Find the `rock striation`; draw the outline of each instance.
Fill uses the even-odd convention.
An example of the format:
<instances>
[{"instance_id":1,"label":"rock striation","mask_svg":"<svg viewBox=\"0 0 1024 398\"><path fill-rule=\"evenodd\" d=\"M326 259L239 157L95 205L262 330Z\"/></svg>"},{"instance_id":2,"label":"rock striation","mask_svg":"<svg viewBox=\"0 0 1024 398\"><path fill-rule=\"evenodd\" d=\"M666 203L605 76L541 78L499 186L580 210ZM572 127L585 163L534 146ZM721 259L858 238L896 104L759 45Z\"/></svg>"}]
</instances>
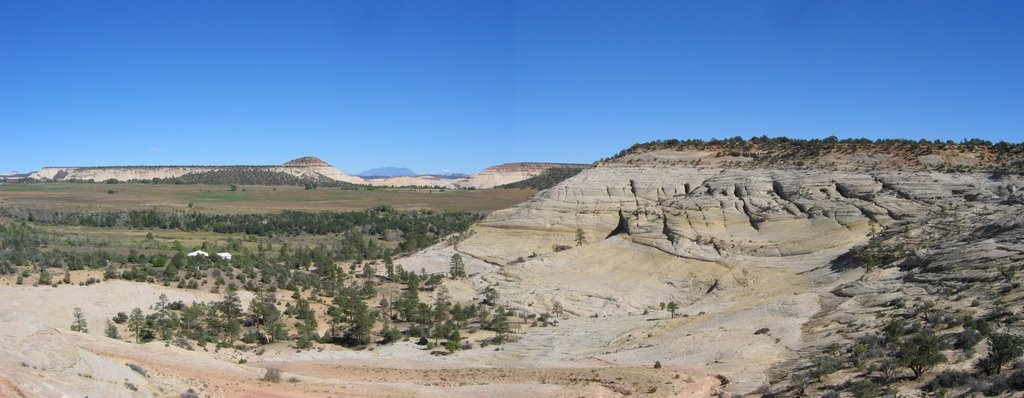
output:
<instances>
[{"instance_id":1,"label":"rock striation","mask_svg":"<svg viewBox=\"0 0 1024 398\"><path fill-rule=\"evenodd\" d=\"M822 153L811 167L797 167L795 161L771 162L771 153L752 156L705 149L640 151L605 161L515 207L495 212L472 229L472 236L454 247L465 256L500 267L495 273L482 276L478 284L497 288L512 308L539 315L561 307L583 332L575 337L580 348L593 338L593 349L559 349L573 343L558 335L524 336L523 349L532 344L548 347L543 353L578 360L588 356L611 362L640 364L656 354L665 363L722 373L733 380L730 390L747 393L800 364L801 353L840 338L824 319L839 318L853 330L879 326L861 312L899 295L925 300L940 299L943 285L1002 279L999 269L1024 260L1019 241L1022 234L1021 174L985 171L986 163L973 163L973 172L911 160L906 163L884 153ZM865 279L865 269L849 257L857 250L876 245L886 241L891 252L909 251L914 255L887 266L899 268ZM667 300L679 303L688 320L645 323L635 315L658 310ZM977 296L993 298L989 285L971 285ZM751 337L761 327L770 330L775 339ZM947 153L943 164L966 157ZM883 161L900 167L877 167ZM586 242L576 243L578 230Z\"/></svg>"}]
</instances>

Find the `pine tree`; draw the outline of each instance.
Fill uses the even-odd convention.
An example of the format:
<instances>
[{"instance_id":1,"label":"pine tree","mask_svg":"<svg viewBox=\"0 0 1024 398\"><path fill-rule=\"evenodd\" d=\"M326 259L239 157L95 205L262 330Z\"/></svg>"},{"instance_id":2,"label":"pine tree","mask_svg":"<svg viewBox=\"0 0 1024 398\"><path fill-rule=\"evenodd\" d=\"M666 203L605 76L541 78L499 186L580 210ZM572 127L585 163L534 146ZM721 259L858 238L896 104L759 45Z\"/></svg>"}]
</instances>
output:
<instances>
[{"instance_id":1,"label":"pine tree","mask_svg":"<svg viewBox=\"0 0 1024 398\"><path fill-rule=\"evenodd\" d=\"M117 327L109 318L106 322L106 326L104 332L105 336L109 338L116 339L120 338Z\"/></svg>"},{"instance_id":2,"label":"pine tree","mask_svg":"<svg viewBox=\"0 0 1024 398\"><path fill-rule=\"evenodd\" d=\"M581 246L587 243L587 240L584 232L581 228L577 228L575 238L576 246Z\"/></svg>"},{"instance_id":3,"label":"pine tree","mask_svg":"<svg viewBox=\"0 0 1024 398\"><path fill-rule=\"evenodd\" d=\"M510 331L510 327L509 322L507 317L503 311L499 311L491 323L491 329L497 333L497 341L502 342Z\"/></svg>"},{"instance_id":4,"label":"pine tree","mask_svg":"<svg viewBox=\"0 0 1024 398\"><path fill-rule=\"evenodd\" d=\"M446 351L453 352L459 349L459 345L462 339L460 334L458 330L456 329L448 336L448 340L445 345Z\"/></svg>"},{"instance_id":5,"label":"pine tree","mask_svg":"<svg viewBox=\"0 0 1024 398\"><path fill-rule=\"evenodd\" d=\"M459 252L452 255L450 262L450 275L452 279L464 278L467 276L463 259Z\"/></svg>"},{"instance_id":6,"label":"pine tree","mask_svg":"<svg viewBox=\"0 0 1024 398\"><path fill-rule=\"evenodd\" d=\"M371 312L366 304L361 300L355 300L352 314L352 318L348 328L345 333L345 339L355 344L362 345L369 344L372 340L371 332L375 322L377 315L376 311Z\"/></svg>"},{"instance_id":7,"label":"pine tree","mask_svg":"<svg viewBox=\"0 0 1024 398\"><path fill-rule=\"evenodd\" d=\"M385 267L388 280L394 281L396 276L394 263L390 255L386 255L384 259Z\"/></svg>"},{"instance_id":8,"label":"pine tree","mask_svg":"<svg viewBox=\"0 0 1024 398\"><path fill-rule=\"evenodd\" d=\"M137 307L132 310L128 320L128 330L132 333L135 338L135 342L139 343L146 326L146 321L141 309Z\"/></svg>"},{"instance_id":9,"label":"pine tree","mask_svg":"<svg viewBox=\"0 0 1024 398\"><path fill-rule=\"evenodd\" d=\"M73 311L74 320L70 328L73 331L85 333L88 333L88 326L81 308L75 307Z\"/></svg>"}]
</instances>

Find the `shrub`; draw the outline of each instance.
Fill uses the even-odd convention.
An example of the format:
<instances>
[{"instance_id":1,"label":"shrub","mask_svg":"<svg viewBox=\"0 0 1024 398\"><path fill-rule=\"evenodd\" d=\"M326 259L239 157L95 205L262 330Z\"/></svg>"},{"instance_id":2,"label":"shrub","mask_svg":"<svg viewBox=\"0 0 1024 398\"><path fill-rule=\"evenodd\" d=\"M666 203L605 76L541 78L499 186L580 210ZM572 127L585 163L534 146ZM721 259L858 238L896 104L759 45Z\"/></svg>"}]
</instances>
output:
<instances>
[{"instance_id":1,"label":"shrub","mask_svg":"<svg viewBox=\"0 0 1024 398\"><path fill-rule=\"evenodd\" d=\"M931 391L936 391L942 388L947 388L958 387L968 385L975 381L975 377L966 371L958 370L948 369L941 372L929 383L924 388Z\"/></svg>"},{"instance_id":2,"label":"shrub","mask_svg":"<svg viewBox=\"0 0 1024 398\"><path fill-rule=\"evenodd\" d=\"M137 373L145 377L147 377L147 373L144 368L138 365L134 364L126 364L127 368L128 367Z\"/></svg>"},{"instance_id":3,"label":"shrub","mask_svg":"<svg viewBox=\"0 0 1024 398\"><path fill-rule=\"evenodd\" d=\"M965 351L971 351L983 338L982 334L976 330L968 328L955 336L954 347Z\"/></svg>"},{"instance_id":4,"label":"shrub","mask_svg":"<svg viewBox=\"0 0 1024 398\"><path fill-rule=\"evenodd\" d=\"M281 380L281 373L279 369L273 368L267 368L265 374L261 380L264 381L274 383L279 383Z\"/></svg>"},{"instance_id":5,"label":"shrub","mask_svg":"<svg viewBox=\"0 0 1024 398\"><path fill-rule=\"evenodd\" d=\"M656 361L654 364L654 369L661 369L662 367L662 365L660 361Z\"/></svg>"}]
</instances>

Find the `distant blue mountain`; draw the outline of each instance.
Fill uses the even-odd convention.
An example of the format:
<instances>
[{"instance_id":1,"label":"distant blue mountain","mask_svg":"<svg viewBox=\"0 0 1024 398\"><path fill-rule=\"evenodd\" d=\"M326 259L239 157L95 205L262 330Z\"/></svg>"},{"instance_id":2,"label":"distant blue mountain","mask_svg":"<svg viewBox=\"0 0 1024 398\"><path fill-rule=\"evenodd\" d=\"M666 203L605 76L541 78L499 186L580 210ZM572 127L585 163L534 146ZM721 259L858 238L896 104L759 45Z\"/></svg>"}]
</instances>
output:
<instances>
[{"instance_id":1,"label":"distant blue mountain","mask_svg":"<svg viewBox=\"0 0 1024 398\"><path fill-rule=\"evenodd\" d=\"M381 167L379 168L375 168L358 173L356 176L363 177L392 177L413 176L417 176L417 173L407 168L401 167Z\"/></svg>"}]
</instances>

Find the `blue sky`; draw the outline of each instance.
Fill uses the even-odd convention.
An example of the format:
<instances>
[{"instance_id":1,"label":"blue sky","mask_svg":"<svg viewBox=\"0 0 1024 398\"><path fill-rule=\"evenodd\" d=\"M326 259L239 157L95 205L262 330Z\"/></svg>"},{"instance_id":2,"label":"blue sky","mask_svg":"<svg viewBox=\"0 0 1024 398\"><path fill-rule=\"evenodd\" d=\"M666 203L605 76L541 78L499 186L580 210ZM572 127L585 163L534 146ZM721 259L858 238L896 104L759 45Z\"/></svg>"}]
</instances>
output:
<instances>
[{"instance_id":1,"label":"blue sky","mask_svg":"<svg viewBox=\"0 0 1024 398\"><path fill-rule=\"evenodd\" d=\"M12 0L0 2L0 171L31 170L48 165L197 164L277 164L304 155L315 155L350 173L378 166L406 166L420 172L476 171L493 164L516 161L592 162L637 142L663 138L701 138L741 136L839 137L1024 140L1024 2L1016 1L588 1L301 1L62 1Z\"/></svg>"}]
</instances>

